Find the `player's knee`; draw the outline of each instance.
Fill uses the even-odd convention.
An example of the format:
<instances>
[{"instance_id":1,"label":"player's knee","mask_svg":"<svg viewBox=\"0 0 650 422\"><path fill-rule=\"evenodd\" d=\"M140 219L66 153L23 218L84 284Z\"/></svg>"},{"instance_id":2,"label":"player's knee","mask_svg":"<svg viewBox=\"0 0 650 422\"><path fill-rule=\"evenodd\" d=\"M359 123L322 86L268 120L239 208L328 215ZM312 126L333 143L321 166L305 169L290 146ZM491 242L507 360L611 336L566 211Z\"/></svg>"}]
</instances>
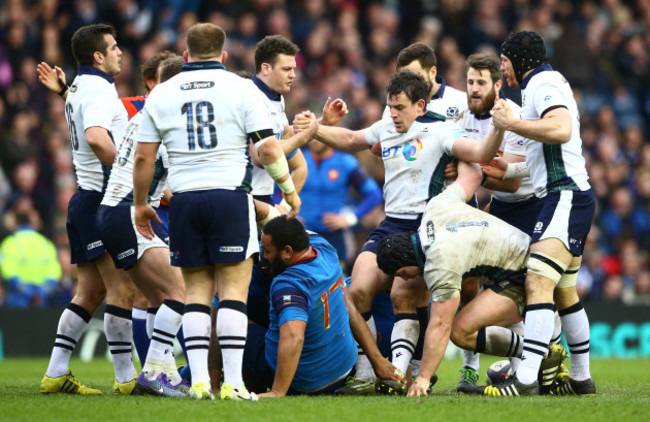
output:
<instances>
[{"instance_id":1,"label":"player's knee","mask_svg":"<svg viewBox=\"0 0 650 422\"><path fill-rule=\"evenodd\" d=\"M415 312L418 302L419 294L418 296L419 291L412 289L403 288L399 289L392 289L390 295L391 301L393 304L395 311L400 313L407 312Z\"/></svg>"},{"instance_id":2,"label":"player's knee","mask_svg":"<svg viewBox=\"0 0 650 422\"><path fill-rule=\"evenodd\" d=\"M97 286L96 288L91 289L79 290L75 295L72 301L73 303L77 304L85 309L95 309L105 300L106 296L106 290L103 285L101 287Z\"/></svg>"},{"instance_id":3,"label":"player's knee","mask_svg":"<svg viewBox=\"0 0 650 422\"><path fill-rule=\"evenodd\" d=\"M349 292L350 298L353 300L354 304L359 312L369 311L372 304L373 297L369 290L365 288L361 288L360 286L352 284L350 287Z\"/></svg>"},{"instance_id":4,"label":"player's knee","mask_svg":"<svg viewBox=\"0 0 650 422\"><path fill-rule=\"evenodd\" d=\"M463 321L455 319L452 324L450 336L451 341L457 346L464 349L468 349L470 345L471 332L468 331L466 324L463 324Z\"/></svg>"}]
</instances>

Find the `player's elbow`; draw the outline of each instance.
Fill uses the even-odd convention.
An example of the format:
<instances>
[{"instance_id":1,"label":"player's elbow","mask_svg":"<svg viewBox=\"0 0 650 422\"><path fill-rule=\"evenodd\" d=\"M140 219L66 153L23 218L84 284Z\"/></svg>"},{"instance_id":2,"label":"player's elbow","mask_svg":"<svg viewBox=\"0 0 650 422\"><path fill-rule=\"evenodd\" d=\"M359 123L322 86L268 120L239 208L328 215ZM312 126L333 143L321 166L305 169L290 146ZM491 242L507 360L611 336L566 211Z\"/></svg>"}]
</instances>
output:
<instances>
[{"instance_id":1,"label":"player's elbow","mask_svg":"<svg viewBox=\"0 0 650 422\"><path fill-rule=\"evenodd\" d=\"M275 137L273 137L265 141L260 141L260 143L256 144L256 150L262 164L269 164L274 162L284 155Z\"/></svg>"}]
</instances>

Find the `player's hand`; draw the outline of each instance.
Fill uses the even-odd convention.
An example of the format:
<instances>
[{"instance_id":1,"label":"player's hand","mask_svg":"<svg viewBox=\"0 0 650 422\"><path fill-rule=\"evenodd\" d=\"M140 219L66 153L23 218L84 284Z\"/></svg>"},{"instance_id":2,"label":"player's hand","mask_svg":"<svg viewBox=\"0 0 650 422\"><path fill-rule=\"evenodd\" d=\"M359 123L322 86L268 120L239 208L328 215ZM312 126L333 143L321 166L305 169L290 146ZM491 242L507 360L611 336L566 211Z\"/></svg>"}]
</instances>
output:
<instances>
[{"instance_id":1,"label":"player's hand","mask_svg":"<svg viewBox=\"0 0 650 422\"><path fill-rule=\"evenodd\" d=\"M345 216L341 214L339 214L328 212L324 212L321 221L325 227L331 231L334 231L348 228L349 226L348 222Z\"/></svg>"},{"instance_id":2,"label":"player's hand","mask_svg":"<svg viewBox=\"0 0 650 422\"><path fill-rule=\"evenodd\" d=\"M38 78L39 82L49 90L58 94L61 90L61 86L59 82L59 78L63 84L66 84L66 79L65 74L62 69L57 66L55 66L53 70L46 62L42 62L37 65L37 69Z\"/></svg>"},{"instance_id":3,"label":"player's hand","mask_svg":"<svg viewBox=\"0 0 650 422\"><path fill-rule=\"evenodd\" d=\"M140 234L150 240L154 238L155 234L151 225L150 219L153 219L160 224L162 224L162 222L158 216L154 208L148 204L143 206L141 205L135 205L135 220L136 228Z\"/></svg>"},{"instance_id":4,"label":"player's hand","mask_svg":"<svg viewBox=\"0 0 650 422\"><path fill-rule=\"evenodd\" d=\"M284 396L278 393L272 390L271 391L264 393L258 394L258 397L261 398L279 398Z\"/></svg>"},{"instance_id":5,"label":"player's hand","mask_svg":"<svg viewBox=\"0 0 650 422\"><path fill-rule=\"evenodd\" d=\"M423 378L418 376L409 389L407 393L407 396L411 397L428 396L427 390L429 386L429 381Z\"/></svg>"},{"instance_id":6,"label":"player's hand","mask_svg":"<svg viewBox=\"0 0 650 422\"><path fill-rule=\"evenodd\" d=\"M446 180L455 181L458 175L458 164L457 160L454 160L452 161L446 165L443 171L443 175Z\"/></svg>"},{"instance_id":7,"label":"player's hand","mask_svg":"<svg viewBox=\"0 0 650 422\"><path fill-rule=\"evenodd\" d=\"M389 380L405 384L406 380L400 371L387 359L382 359L377 365L373 365L373 369L378 379Z\"/></svg>"},{"instance_id":8,"label":"player's hand","mask_svg":"<svg viewBox=\"0 0 650 422\"><path fill-rule=\"evenodd\" d=\"M299 212L301 205L301 200L296 191L294 191L288 194L283 192L283 197L292 208L291 212L287 215L287 219L291 219L295 217Z\"/></svg>"},{"instance_id":9,"label":"player's hand","mask_svg":"<svg viewBox=\"0 0 650 422\"><path fill-rule=\"evenodd\" d=\"M480 165L482 170L484 174L488 175L497 179L502 180L504 176L509 163L501 157L495 157L490 163L486 165L482 164Z\"/></svg>"},{"instance_id":10,"label":"player's hand","mask_svg":"<svg viewBox=\"0 0 650 422\"><path fill-rule=\"evenodd\" d=\"M495 103L494 107L491 109L490 113L492 117L492 125L498 129L507 130L513 119L512 111L504 99L498 99Z\"/></svg>"},{"instance_id":11,"label":"player's hand","mask_svg":"<svg viewBox=\"0 0 650 422\"><path fill-rule=\"evenodd\" d=\"M338 98L333 101L329 96L323 108L321 120L322 124L331 126L337 123L349 112L346 104L343 100Z\"/></svg>"},{"instance_id":12,"label":"player's hand","mask_svg":"<svg viewBox=\"0 0 650 422\"><path fill-rule=\"evenodd\" d=\"M311 120L316 120L314 114L310 111L303 111L295 116L292 125L295 133L300 133L305 130L308 130L311 125Z\"/></svg>"}]
</instances>

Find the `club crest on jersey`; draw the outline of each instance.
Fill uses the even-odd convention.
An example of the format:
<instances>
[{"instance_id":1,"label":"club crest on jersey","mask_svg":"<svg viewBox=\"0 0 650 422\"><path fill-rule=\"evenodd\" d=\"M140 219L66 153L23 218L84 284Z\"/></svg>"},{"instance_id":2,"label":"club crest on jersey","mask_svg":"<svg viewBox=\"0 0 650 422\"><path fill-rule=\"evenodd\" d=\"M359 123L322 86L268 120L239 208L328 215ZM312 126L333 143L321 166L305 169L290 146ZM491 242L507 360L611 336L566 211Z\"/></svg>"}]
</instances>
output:
<instances>
[{"instance_id":1,"label":"club crest on jersey","mask_svg":"<svg viewBox=\"0 0 650 422\"><path fill-rule=\"evenodd\" d=\"M448 107L446 113L448 119L456 119L459 115L460 113L458 108L456 107Z\"/></svg>"},{"instance_id":2,"label":"club crest on jersey","mask_svg":"<svg viewBox=\"0 0 650 422\"><path fill-rule=\"evenodd\" d=\"M198 89L206 89L211 88L216 84L212 81L192 81L194 82L190 82L182 84L181 83L180 89L184 91Z\"/></svg>"},{"instance_id":3,"label":"club crest on jersey","mask_svg":"<svg viewBox=\"0 0 650 422\"><path fill-rule=\"evenodd\" d=\"M535 224L534 229L534 233L541 233L544 225L542 221L539 221Z\"/></svg>"},{"instance_id":4,"label":"club crest on jersey","mask_svg":"<svg viewBox=\"0 0 650 422\"><path fill-rule=\"evenodd\" d=\"M330 169L327 174L327 179L333 182L334 182L338 180L340 175L339 171L336 169Z\"/></svg>"}]
</instances>

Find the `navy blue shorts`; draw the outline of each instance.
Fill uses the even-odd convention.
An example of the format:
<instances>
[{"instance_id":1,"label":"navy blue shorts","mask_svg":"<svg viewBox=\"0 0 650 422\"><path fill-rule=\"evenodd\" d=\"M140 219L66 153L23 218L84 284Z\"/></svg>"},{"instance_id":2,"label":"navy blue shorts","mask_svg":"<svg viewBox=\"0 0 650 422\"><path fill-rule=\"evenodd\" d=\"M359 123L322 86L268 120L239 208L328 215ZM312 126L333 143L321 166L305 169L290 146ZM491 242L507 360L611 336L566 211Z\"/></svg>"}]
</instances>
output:
<instances>
[{"instance_id":1,"label":"navy blue shorts","mask_svg":"<svg viewBox=\"0 0 650 422\"><path fill-rule=\"evenodd\" d=\"M68 212L66 228L70 245L71 259L71 264L79 264L93 261L106 252L96 221L97 210L103 198L103 194L99 192L79 189L71 198L68 205Z\"/></svg>"},{"instance_id":2,"label":"navy blue shorts","mask_svg":"<svg viewBox=\"0 0 650 422\"><path fill-rule=\"evenodd\" d=\"M375 230L372 231L363 247L362 247L361 252L370 251L368 252L376 253L380 242L383 238L391 234L398 233L405 233L411 231L417 231L421 222L421 214L417 219L411 220L386 217Z\"/></svg>"},{"instance_id":3,"label":"navy blue shorts","mask_svg":"<svg viewBox=\"0 0 650 422\"><path fill-rule=\"evenodd\" d=\"M252 196L245 192L216 189L212 190L186 192L175 194L171 197L169 215L170 259L172 265L180 267L195 267L225 263L234 263L243 261L259 251L255 213Z\"/></svg>"},{"instance_id":4,"label":"navy blue shorts","mask_svg":"<svg viewBox=\"0 0 650 422\"><path fill-rule=\"evenodd\" d=\"M541 209L533 230L531 244L549 238L558 238L574 256L582 256L585 242L590 230L595 211L595 199L592 191L565 191L550 192L546 197L541 198Z\"/></svg>"},{"instance_id":5,"label":"navy blue shorts","mask_svg":"<svg viewBox=\"0 0 650 422\"><path fill-rule=\"evenodd\" d=\"M151 219L151 224L156 236L154 239L150 240L139 234L136 230L133 218L133 210L131 204L122 204L117 206L112 206L100 205L97 215L97 224L105 246L111 256L116 267L127 270L133 267L147 249L154 247L166 247L164 240L168 235L164 227Z\"/></svg>"},{"instance_id":6,"label":"navy blue shorts","mask_svg":"<svg viewBox=\"0 0 650 422\"><path fill-rule=\"evenodd\" d=\"M506 202L493 198L490 204L489 213L515 227L527 234L531 236L541 208L541 200L534 196L526 200L517 202Z\"/></svg>"}]
</instances>

